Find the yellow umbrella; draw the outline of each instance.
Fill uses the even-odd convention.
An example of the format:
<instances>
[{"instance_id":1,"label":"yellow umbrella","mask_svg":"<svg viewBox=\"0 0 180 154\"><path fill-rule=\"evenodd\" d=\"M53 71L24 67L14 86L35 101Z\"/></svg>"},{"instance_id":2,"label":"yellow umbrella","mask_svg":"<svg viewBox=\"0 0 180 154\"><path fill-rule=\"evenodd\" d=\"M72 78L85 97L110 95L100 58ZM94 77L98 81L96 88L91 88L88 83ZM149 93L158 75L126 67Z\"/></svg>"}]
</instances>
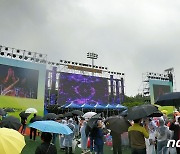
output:
<instances>
[{"instance_id":1,"label":"yellow umbrella","mask_svg":"<svg viewBox=\"0 0 180 154\"><path fill-rule=\"evenodd\" d=\"M20 154L22 150L25 145L25 143L24 136L22 135L17 131L13 129L4 128L0 128L0 154Z\"/></svg>"}]
</instances>

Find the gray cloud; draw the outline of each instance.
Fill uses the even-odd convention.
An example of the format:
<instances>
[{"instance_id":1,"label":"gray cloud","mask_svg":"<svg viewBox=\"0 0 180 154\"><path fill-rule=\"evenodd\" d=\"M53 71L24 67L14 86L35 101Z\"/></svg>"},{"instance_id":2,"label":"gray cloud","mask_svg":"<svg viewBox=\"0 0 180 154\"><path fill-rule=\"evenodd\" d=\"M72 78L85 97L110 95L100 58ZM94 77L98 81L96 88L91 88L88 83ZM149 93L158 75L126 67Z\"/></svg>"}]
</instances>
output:
<instances>
[{"instance_id":1,"label":"gray cloud","mask_svg":"<svg viewBox=\"0 0 180 154\"><path fill-rule=\"evenodd\" d=\"M162 73L164 69L171 67L175 67L176 83L178 88L180 73L178 69L179 65L180 33L180 20L179 16L180 12L180 2L176 0L172 2L165 0L150 0L152 1L144 0L140 1L128 0L111 0L55 0L51 1L45 0L41 1L15 0L0 0L0 19L1 23L0 28L0 43L3 45L48 54L48 60L57 62L60 59L64 59L90 63L90 60L86 60L86 53L92 51L99 54L99 58L95 63L98 65L102 65L107 66L110 70L127 73L125 81L127 95L133 95L137 94L140 85L142 81L142 73L149 71Z\"/></svg>"}]
</instances>

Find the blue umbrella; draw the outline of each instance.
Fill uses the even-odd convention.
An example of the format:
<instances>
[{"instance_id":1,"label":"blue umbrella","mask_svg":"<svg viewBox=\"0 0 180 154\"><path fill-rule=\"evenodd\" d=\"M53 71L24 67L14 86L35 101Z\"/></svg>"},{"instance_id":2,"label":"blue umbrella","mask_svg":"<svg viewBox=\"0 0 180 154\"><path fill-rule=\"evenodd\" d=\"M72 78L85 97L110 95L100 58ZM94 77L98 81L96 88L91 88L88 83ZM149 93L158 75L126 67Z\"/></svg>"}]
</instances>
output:
<instances>
[{"instance_id":1,"label":"blue umbrella","mask_svg":"<svg viewBox=\"0 0 180 154\"><path fill-rule=\"evenodd\" d=\"M104 109L105 107L97 103L94 107L96 109Z\"/></svg>"},{"instance_id":2,"label":"blue umbrella","mask_svg":"<svg viewBox=\"0 0 180 154\"><path fill-rule=\"evenodd\" d=\"M39 130L43 132L48 132L52 133L63 134L67 135L73 133L71 129L66 125L58 123L59 122L48 120L50 121L37 121L30 124L29 127L31 127Z\"/></svg>"},{"instance_id":3,"label":"blue umbrella","mask_svg":"<svg viewBox=\"0 0 180 154\"><path fill-rule=\"evenodd\" d=\"M82 108L80 106L72 102L73 103L71 103L64 108Z\"/></svg>"},{"instance_id":4,"label":"blue umbrella","mask_svg":"<svg viewBox=\"0 0 180 154\"><path fill-rule=\"evenodd\" d=\"M82 107L80 108L87 109L93 109L94 107L88 104L84 104L80 106Z\"/></svg>"}]
</instances>

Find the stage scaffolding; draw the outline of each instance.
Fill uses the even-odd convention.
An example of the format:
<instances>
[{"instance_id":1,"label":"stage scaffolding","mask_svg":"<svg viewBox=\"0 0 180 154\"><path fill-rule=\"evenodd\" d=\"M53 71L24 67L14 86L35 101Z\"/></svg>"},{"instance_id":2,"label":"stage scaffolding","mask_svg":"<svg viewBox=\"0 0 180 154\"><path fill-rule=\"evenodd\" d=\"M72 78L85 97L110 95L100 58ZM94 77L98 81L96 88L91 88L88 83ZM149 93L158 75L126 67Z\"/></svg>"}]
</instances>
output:
<instances>
[{"instance_id":1,"label":"stage scaffolding","mask_svg":"<svg viewBox=\"0 0 180 154\"><path fill-rule=\"evenodd\" d=\"M124 102L124 97L125 89L124 82L125 74L123 73L114 72L110 71L105 67L106 69L98 69L97 67L99 66L95 66L96 68L94 69L92 69L92 67L90 71L96 70L93 72L86 71L88 67L84 67L83 65L88 66L88 64L86 64L78 63L81 64L81 66L79 70L75 69L71 69L75 65L69 64L63 64L51 62L47 62L47 77L46 86L47 88L45 96L46 96L45 100L45 104L48 105L52 105L57 104L58 95L59 83L60 80L59 79L60 73L67 73L80 74L88 76L92 76L105 78L108 79L109 98L108 102L111 103L116 103L120 104L120 103Z\"/></svg>"},{"instance_id":2,"label":"stage scaffolding","mask_svg":"<svg viewBox=\"0 0 180 154\"><path fill-rule=\"evenodd\" d=\"M56 104L57 102L58 97L59 81L59 77L61 72L79 74L90 76L100 77L108 79L109 98L108 103L116 103L121 104L124 100L125 87L124 84L125 79L125 75L126 74L112 71L109 71L107 67L99 66L94 65L94 61L90 64L81 63L77 62L73 62L65 60L61 60L58 62L47 61L47 54L45 54L19 49L14 48L0 45L0 56L3 57L12 59L19 60L46 65L47 70L46 73L45 95L44 102L45 106L50 105ZM93 53L89 53L87 54L91 54Z\"/></svg>"}]
</instances>

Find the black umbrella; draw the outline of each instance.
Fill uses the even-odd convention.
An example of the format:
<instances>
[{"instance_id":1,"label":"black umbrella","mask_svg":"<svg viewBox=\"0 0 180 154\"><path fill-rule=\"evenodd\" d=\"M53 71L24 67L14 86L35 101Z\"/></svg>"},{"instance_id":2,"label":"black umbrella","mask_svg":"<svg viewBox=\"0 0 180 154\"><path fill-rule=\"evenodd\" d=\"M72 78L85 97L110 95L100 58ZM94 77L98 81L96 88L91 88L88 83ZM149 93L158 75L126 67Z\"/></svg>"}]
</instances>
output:
<instances>
[{"instance_id":1,"label":"black umbrella","mask_svg":"<svg viewBox=\"0 0 180 154\"><path fill-rule=\"evenodd\" d=\"M43 118L42 116L38 116L38 115L34 117L30 120L31 123L36 121L40 121L44 119Z\"/></svg>"},{"instance_id":2,"label":"black umbrella","mask_svg":"<svg viewBox=\"0 0 180 154\"><path fill-rule=\"evenodd\" d=\"M113 116L108 118L107 118L104 123L105 123L105 124L107 128L108 129L109 129L115 132L120 133L127 132L129 127L132 125L123 117L121 116Z\"/></svg>"},{"instance_id":3,"label":"black umbrella","mask_svg":"<svg viewBox=\"0 0 180 154\"><path fill-rule=\"evenodd\" d=\"M148 104L146 105L135 106L129 109L128 108L128 112L127 119L132 120L134 120L144 118L152 114L153 113L158 111L157 107L153 106L155 105Z\"/></svg>"},{"instance_id":4,"label":"black umbrella","mask_svg":"<svg viewBox=\"0 0 180 154\"><path fill-rule=\"evenodd\" d=\"M19 119L15 117L11 116L8 116L6 117L1 121L0 126L1 127L11 128L17 130L19 130L21 126L21 123Z\"/></svg>"},{"instance_id":5,"label":"black umbrella","mask_svg":"<svg viewBox=\"0 0 180 154\"><path fill-rule=\"evenodd\" d=\"M163 113L161 111L157 111L148 116L149 117L159 117L163 116Z\"/></svg>"},{"instance_id":6,"label":"black umbrella","mask_svg":"<svg viewBox=\"0 0 180 154\"><path fill-rule=\"evenodd\" d=\"M46 114L43 118L43 120L56 120L57 119L57 115L54 113L50 113Z\"/></svg>"},{"instance_id":7,"label":"black umbrella","mask_svg":"<svg viewBox=\"0 0 180 154\"><path fill-rule=\"evenodd\" d=\"M73 115L76 115L81 116L85 114L81 111L79 110L74 110L72 111L71 111Z\"/></svg>"},{"instance_id":8,"label":"black umbrella","mask_svg":"<svg viewBox=\"0 0 180 154\"><path fill-rule=\"evenodd\" d=\"M64 117L73 117L73 116L72 112L68 112L64 114Z\"/></svg>"},{"instance_id":9,"label":"black umbrella","mask_svg":"<svg viewBox=\"0 0 180 154\"><path fill-rule=\"evenodd\" d=\"M65 117L64 116L63 114L58 114L57 117L57 119L61 119Z\"/></svg>"},{"instance_id":10,"label":"black umbrella","mask_svg":"<svg viewBox=\"0 0 180 154\"><path fill-rule=\"evenodd\" d=\"M18 115L22 118L26 118L31 114L29 113L25 113L25 111L23 111Z\"/></svg>"},{"instance_id":11,"label":"black umbrella","mask_svg":"<svg viewBox=\"0 0 180 154\"><path fill-rule=\"evenodd\" d=\"M122 111L119 115L120 116L126 117L128 113L128 110L126 110Z\"/></svg>"},{"instance_id":12,"label":"black umbrella","mask_svg":"<svg viewBox=\"0 0 180 154\"><path fill-rule=\"evenodd\" d=\"M0 114L1 116L5 116L6 115L6 111L4 111L4 110L0 108Z\"/></svg>"},{"instance_id":13,"label":"black umbrella","mask_svg":"<svg viewBox=\"0 0 180 154\"><path fill-rule=\"evenodd\" d=\"M4 111L9 112L14 112L16 111L12 108L7 108L5 109L4 110Z\"/></svg>"},{"instance_id":14,"label":"black umbrella","mask_svg":"<svg viewBox=\"0 0 180 154\"><path fill-rule=\"evenodd\" d=\"M101 119L101 113L99 113L91 117L91 119L89 119L89 121L87 123L88 126L92 128L95 126L97 121Z\"/></svg>"},{"instance_id":15,"label":"black umbrella","mask_svg":"<svg viewBox=\"0 0 180 154\"><path fill-rule=\"evenodd\" d=\"M162 95L159 96L155 103L156 104L163 106L180 106L180 92L169 92L171 93L166 93Z\"/></svg>"}]
</instances>

